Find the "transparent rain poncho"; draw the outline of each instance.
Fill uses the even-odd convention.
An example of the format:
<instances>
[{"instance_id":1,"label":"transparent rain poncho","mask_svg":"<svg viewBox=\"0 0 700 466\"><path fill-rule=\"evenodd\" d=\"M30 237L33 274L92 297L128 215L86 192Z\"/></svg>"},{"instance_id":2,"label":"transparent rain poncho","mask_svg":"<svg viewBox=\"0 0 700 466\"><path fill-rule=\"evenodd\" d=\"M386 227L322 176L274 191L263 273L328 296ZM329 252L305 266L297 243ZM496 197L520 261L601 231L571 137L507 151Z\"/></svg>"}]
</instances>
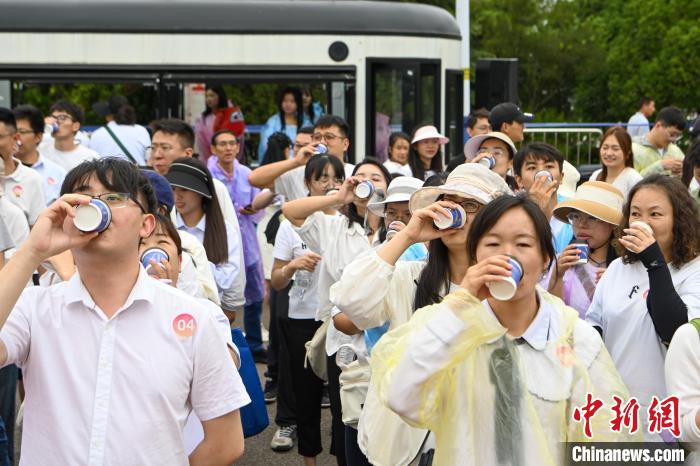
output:
<instances>
[{"instance_id":1,"label":"transparent rain poncho","mask_svg":"<svg viewBox=\"0 0 700 466\"><path fill-rule=\"evenodd\" d=\"M411 345L412 337L448 307L463 321L465 328L448 347L449 361L441 366L428 369L430 376L411 393L418 401L416 411L402 416L410 425L431 430L436 436L435 465L560 465L566 462L566 442L641 441L641 435L632 435L623 427L622 432L612 432L609 423L612 417L611 406L614 394L627 402L629 394L597 332L578 318L578 313L557 298L539 289L540 298L550 304L559 327L558 337L547 342L545 349L540 352L525 343L518 344L506 334L506 330L481 302L463 289L447 296L443 303L419 309L408 323L384 335L372 352L372 381L383 403L389 406L390 388L394 383L401 384L406 375L395 370ZM573 410L586 404L588 393L606 404L591 419L592 438L585 437L583 423L573 421Z\"/></svg>"}]
</instances>

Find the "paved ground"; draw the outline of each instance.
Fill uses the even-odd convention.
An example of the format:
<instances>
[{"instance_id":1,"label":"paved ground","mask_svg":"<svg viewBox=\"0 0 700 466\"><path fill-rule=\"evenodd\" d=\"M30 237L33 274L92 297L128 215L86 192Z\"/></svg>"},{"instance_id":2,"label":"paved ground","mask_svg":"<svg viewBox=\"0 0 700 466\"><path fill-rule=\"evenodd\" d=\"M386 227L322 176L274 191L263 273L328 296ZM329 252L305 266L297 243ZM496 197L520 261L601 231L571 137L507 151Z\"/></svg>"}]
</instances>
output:
<instances>
[{"instance_id":1,"label":"paved ground","mask_svg":"<svg viewBox=\"0 0 700 466\"><path fill-rule=\"evenodd\" d=\"M269 446L272 438L277 427L274 422L276 403L268 404L268 415L270 416L271 424L265 431L254 437L246 439L245 444L246 451L242 459L235 466L261 466L265 465L284 466L296 466L303 465L302 457L297 453L296 448L288 452L282 453L277 453L272 451ZM334 457L327 452L330 446L330 440L331 420L330 409L323 409L321 431L324 452L316 458L318 466L331 466L336 464ZM261 376L265 369L265 365L257 364L258 371Z\"/></svg>"}]
</instances>

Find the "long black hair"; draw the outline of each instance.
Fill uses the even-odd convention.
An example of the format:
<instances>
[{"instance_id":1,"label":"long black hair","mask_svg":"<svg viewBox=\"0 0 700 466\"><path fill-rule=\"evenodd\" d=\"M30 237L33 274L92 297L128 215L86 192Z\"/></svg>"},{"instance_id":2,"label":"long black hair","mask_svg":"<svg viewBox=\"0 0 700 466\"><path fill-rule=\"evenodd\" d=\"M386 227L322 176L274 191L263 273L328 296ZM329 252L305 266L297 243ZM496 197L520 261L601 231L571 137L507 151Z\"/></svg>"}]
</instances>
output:
<instances>
[{"instance_id":1,"label":"long black hair","mask_svg":"<svg viewBox=\"0 0 700 466\"><path fill-rule=\"evenodd\" d=\"M307 86L303 86L300 91L302 95L302 98L304 94L307 94L310 98L311 96L311 102L309 106L307 116L308 114L309 121L313 123L314 121L315 115L313 97L310 87ZM302 102L303 104L303 99Z\"/></svg>"},{"instance_id":2,"label":"long black hair","mask_svg":"<svg viewBox=\"0 0 700 466\"><path fill-rule=\"evenodd\" d=\"M426 168L425 169L418 153L416 147L420 141L410 145L409 150L408 163L412 171L413 176L421 180L425 181ZM430 168L428 169L438 173L443 171L442 153L440 149L431 160ZM415 136L416 132L421 128L428 125L424 124L416 127L411 136L411 141Z\"/></svg>"},{"instance_id":3,"label":"long black hair","mask_svg":"<svg viewBox=\"0 0 700 466\"><path fill-rule=\"evenodd\" d=\"M205 106L205 109L202 113L202 117L205 117L212 113L214 110L218 110L220 108L226 108L228 105L228 99L224 89L221 85L206 84L205 91L210 90L217 94L219 100L218 101L217 108L213 110L209 106Z\"/></svg>"},{"instance_id":4,"label":"long black hair","mask_svg":"<svg viewBox=\"0 0 700 466\"><path fill-rule=\"evenodd\" d=\"M449 264L449 251L447 247L440 238L429 241L428 249L428 257L427 262L416 281L417 286L414 299L414 310L433 304L441 302L443 298L440 294L442 290L448 290L450 285L451 278Z\"/></svg>"},{"instance_id":5,"label":"long black hair","mask_svg":"<svg viewBox=\"0 0 700 466\"><path fill-rule=\"evenodd\" d=\"M266 150L261 165L264 165L285 160L286 160L285 149L289 149L292 143L292 141L286 133L282 132L275 132L268 138Z\"/></svg>"},{"instance_id":6,"label":"long black hair","mask_svg":"<svg viewBox=\"0 0 700 466\"><path fill-rule=\"evenodd\" d=\"M354 176L362 165L370 164L376 166L381 172L387 186L391 183L391 176L386 168L378 159L368 156L354 167L352 174ZM348 219L348 227L352 228L353 223L357 223L364 227L364 217L358 213L357 207L352 202L343 210ZM386 235L384 224L384 222L380 222L380 227L379 231L380 235L380 240L384 240L381 237Z\"/></svg>"},{"instance_id":7,"label":"long black hair","mask_svg":"<svg viewBox=\"0 0 700 466\"><path fill-rule=\"evenodd\" d=\"M203 162L193 157L181 157L172 162L190 166L204 173L202 179L207 186L211 195L211 199L202 196L202 205L205 215L205 227L203 243L209 261L215 264L222 264L228 261L228 244L226 227L219 201L217 197L211 173Z\"/></svg>"},{"instance_id":8,"label":"long black hair","mask_svg":"<svg viewBox=\"0 0 700 466\"><path fill-rule=\"evenodd\" d=\"M280 93L278 97L278 110L281 123L281 128L283 132L286 127L285 116L282 106L283 98L288 94L292 94L297 106L296 119L297 117L297 131L303 126L304 120L304 113L302 97L299 89L294 87L285 87Z\"/></svg>"}]
</instances>

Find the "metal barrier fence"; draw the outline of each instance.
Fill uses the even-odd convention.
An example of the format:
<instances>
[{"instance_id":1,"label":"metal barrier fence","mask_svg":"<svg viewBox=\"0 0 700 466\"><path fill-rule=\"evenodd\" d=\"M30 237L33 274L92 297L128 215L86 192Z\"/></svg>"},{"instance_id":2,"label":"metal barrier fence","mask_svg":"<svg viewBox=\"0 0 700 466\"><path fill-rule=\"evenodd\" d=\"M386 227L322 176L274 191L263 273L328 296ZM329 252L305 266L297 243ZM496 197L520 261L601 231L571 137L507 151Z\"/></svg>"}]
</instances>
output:
<instances>
[{"instance_id":1,"label":"metal barrier fence","mask_svg":"<svg viewBox=\"0 0 700 466\"><path fill-rule=\"evenodd\" d=\"M527 124L524 133L525 138L524 142L545 142L553 145L558 148L568 161L578 167L583 164L589 165L599 162L599 155L598 151L603 133L601 128L581 127L541 127L535 124Z\"/></svg>"}]
</instances>

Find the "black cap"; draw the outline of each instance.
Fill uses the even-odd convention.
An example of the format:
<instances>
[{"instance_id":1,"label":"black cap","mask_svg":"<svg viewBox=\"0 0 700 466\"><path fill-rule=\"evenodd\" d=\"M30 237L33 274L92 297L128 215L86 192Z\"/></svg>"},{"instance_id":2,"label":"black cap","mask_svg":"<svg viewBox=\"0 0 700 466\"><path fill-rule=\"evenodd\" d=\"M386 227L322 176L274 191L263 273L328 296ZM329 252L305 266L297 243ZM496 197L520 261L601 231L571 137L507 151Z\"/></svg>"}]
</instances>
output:
<instances>
[{"instance_id":1,"label":"black cap","mask_svg":"<svg viewBox=\"0 0 700 466\"><path fill-rule=\"evenodd\" d=\"M182 163L173 163L165 177L173 188L175 187L185 189L201 195L208 199L212 199L212 194L207 184L208 180L208 175L203 171L198 168Z\"/></svg>"},{"instance_id":2,"label":"black cap","mask_svg":"<svg viewBox=\"0 0 700 466\"><path fill-rule=\"evenodd\" d=\"M93 111L103 118L110 114L113 115L117 113L121 107L128 104L128 100L122 96L116 95L111 97L106 101L102 101L94 103L92 106Z\"/></svg>"},{"instance_id":3,"label":"black cap","mask_svg":"<svg viewBox=\"0 0 700 466\"><path fill-rule=\"evenodd\" d=\"M533 118L531 114L524 114L519 107L513 103L505 102L506 103L501 103L493 107L490 112L489 119L492 129L492 131L501 131L501 125L504 123L511 123L514 121L521 123L531 122Z\"/></svg>"}]
</instances>

